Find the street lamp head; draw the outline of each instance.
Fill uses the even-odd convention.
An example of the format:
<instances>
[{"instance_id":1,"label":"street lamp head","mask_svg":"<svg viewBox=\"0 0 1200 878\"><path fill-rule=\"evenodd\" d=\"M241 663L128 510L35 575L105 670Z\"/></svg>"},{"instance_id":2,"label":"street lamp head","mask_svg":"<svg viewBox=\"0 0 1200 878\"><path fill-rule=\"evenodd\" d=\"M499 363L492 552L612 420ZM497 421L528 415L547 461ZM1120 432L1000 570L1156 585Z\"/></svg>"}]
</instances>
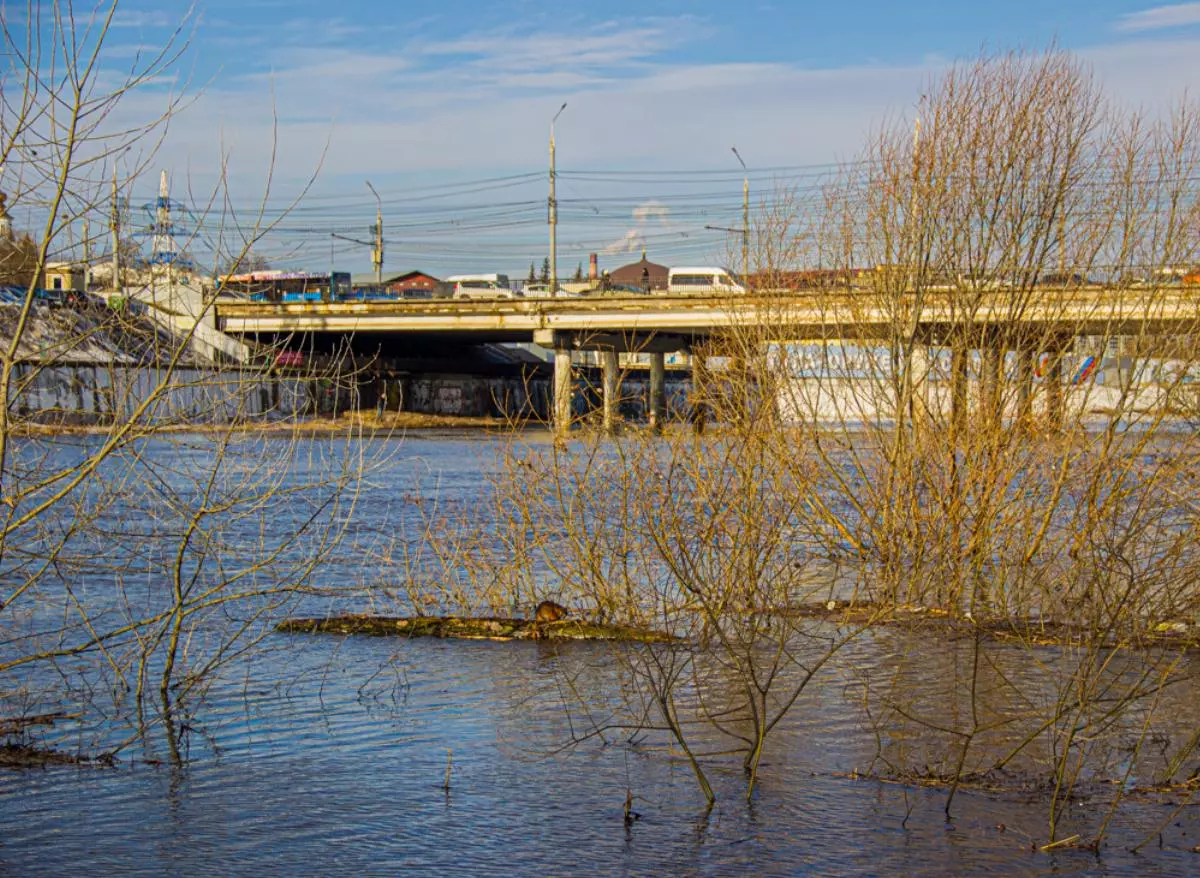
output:
<instances>
[{"instance_id":1,"label":"street lamp head","mask_svg":"<svg viewBox=\"0 0 1200 878\"><path fill-rule=\"evenodd\" d=\"M747 169L746 165L739 153L735 146L730 148L732 152L738 160L744 170L748 170Z\"/></svg>"},{"instance_id":2,"label":"street lamp head","mask_svg":"<svg viewBox=\"0 0 1200 878\"><path fill-rule=\"evenodd\" d=\"M552 119L552 124L556 121L559 116L565 110L567 106L567 102L564 101L563 103Z\"/></svg>"}]
</instances>

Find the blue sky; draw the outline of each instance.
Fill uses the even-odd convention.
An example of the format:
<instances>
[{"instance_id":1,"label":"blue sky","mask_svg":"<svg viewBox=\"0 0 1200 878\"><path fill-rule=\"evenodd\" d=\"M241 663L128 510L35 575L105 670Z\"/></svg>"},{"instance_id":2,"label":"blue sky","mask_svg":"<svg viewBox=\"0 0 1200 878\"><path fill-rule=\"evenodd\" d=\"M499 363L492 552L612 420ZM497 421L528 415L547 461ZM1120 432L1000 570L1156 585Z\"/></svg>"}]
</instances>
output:
<instances>
[{"instance_id":1,"label":"blue sky","mask_svg":"<svg viewBox=\"0 0 1200 878\"><path fill-rule=\"evenodd\" d=\"M234 204L246 209L263 197L267 168L275 167L268 207L277 212L314 172L311 196L264 248L278 262L364 270L370 266L366 248L331 238L330 232L365 238L376 204L363 182L369 178L384 198L389 270L421 266L436 271L521 271L545 255L545 173L548 121L563 101L569 102L556 127L563 213L560 235L562 274L597 249L611 267L646 243L661 262L715 260L730 242L704 225L733 225L739 220L742 172L729 148L735 144L748 164L756 197L808 166L853 158L871 127L911 112L925 84L949 63L988 50L1043 48L1053 39L1091 64L1113 98L1153 109L1200 87L1200 3L1159 4L1113 0L970 2L727 2L668 0L597 2L410 0L395 4L362 0L210 0L194 7L191 43L177 70L200 95L172 124L158 160L175 182L201 192L213 182L222 152L228 153ZM159 44L188 12L187 4L123 2L109 44L109 64L125 64L138 48ZM151 89L130 98L125 113L150 112L162 96ZM696 169L710 172L677 180L670 175ZM515 179L479 186L465 184L502 177Z\"/></svg>"}]
</instances>

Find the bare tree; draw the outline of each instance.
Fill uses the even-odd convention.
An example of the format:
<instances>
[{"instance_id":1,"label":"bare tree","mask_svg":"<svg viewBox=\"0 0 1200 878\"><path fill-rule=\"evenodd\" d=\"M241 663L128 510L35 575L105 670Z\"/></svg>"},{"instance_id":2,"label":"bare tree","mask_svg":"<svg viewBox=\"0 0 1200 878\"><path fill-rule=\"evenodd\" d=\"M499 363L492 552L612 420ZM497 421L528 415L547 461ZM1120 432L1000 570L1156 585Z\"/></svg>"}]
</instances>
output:
<instances>
[{"instance_id":1,"label":"bare tree","mask_svg":"<svg viewBox=\"0 0 1200 878\"><path fill-rule=\"evenodd\" d=\"M334 554L352 510L365 452L352 442L334 449L286 432L271 441L241 429L250 418L271 418L286 426L305 414L310 385L318 378L353 389L356 377L334 357L306 374L277 374L272 350L244 348L214 335L209 318L218 289L198 283L190 287L169 267L134 284L130 276L111 278L117 293L143 299L117 311L89 304L67 310L40 304L35 289L48 261L70 255L70 229L84 217L100 228L114 207L111 191L131 187L149 163L170 119L187 105L187 93L162 94L162 111L135 120L125 104L133 94L148 94L186 50L187 20L159 50L144 53L116 79L105 55L118 2L101 2L88 9L29 2L21 16L4 17L5 63L0 114L0 159L11 201L39 219L40 228L22 264L28 293L18 305L4 305L0 369L0 621L6 633L0 656L0 702L8 714L49 707L76 717L74 741L80 729L96 729L96 746L113 747L126 727L129 741L146 740L160 727L172 758L179 758L178 722L203 703L204 690L228 663L248 654L292 603L319 588L318 571ZM269 229L261 213L248 224L223 214L225 157L219 157L220 178L207 198L202 220L217 241L237 240L238 262ZM75 422L90 425L86 441L60 440L44 430ZM186 312L173 305L183 289L194 299ZM79 402L62 399L63 378Z\"/></svg>"},{"instance_id":2,"label":"bare tree","mask_svg":"<svg viewBox=\"0 0 1200 878\"><path fill-rule=\"evenodd\" d=\"M691 406L708 414L705 436L676 430L661 440L632 430L612 440L582 430L571 444L537 448L516 440L503 452L484 543L472 515L430 526L444 570L469 571L454 598L520 608L550 596L598 615L671 635L670 645L644 644L615 650L631 680L627 709L587 722L581 741L607 730L654 734L692 768L707 803L714 801L707 766L734 751L741 757L751 792L772 730L831 679L839 653L876 622L896 622L887 671L851 672L881 746L869 770L945 786L948 816L962 786L1022 777L1046 793L1048 842L1064 838L1063 803L1089 778L1109 779L1109 816L1075 830L1097 844L1119 809L1133 764L1167 782L1189 777L1198 764L1194 729L1166 755L1152 759L1146 742L1175 717L1164 706L1187 670L1168 631L1194 631L1198 607L1193 436L1175 418L1189 406L1198 305L1168 279L1196 258L1200 132L1190 103L1159 119L1133 115L1109 104L1086 67L1065 52L992 56L955 67L931 85L913 117L885 126L813 207L786 190L755 212L752 295L760 320L693 346ZM946 664L935 685L919 688L913 668L930 660Z\"/></svg>"}]
</instances>

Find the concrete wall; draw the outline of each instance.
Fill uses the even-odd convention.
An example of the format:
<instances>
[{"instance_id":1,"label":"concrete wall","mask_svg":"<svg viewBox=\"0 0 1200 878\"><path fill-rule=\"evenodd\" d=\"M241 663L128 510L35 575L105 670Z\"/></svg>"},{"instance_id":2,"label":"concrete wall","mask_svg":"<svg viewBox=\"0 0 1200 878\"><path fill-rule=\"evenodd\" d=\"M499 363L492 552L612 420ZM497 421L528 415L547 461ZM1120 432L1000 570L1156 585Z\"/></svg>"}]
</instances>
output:
<instances>
[{"instance_id":1,"label":"concrete wall","mask_svg":"<svg viewBox=\"0 0 1200 878\"><path fill-rule=\"evenodd\" d=\"M353 409L376 410L382 400L384 410L445 415L507 417L547 421L549 417L551 387L548 378L483 377L459 375L361 376L343 379L272 376L254 370L184 368L175 371L166 389L144 414L145 422L165 424L208 424L255 419L316 416L333 418ZM19 417L46 424L97 425L128 419L166 380L166 371L153 367L113 365L62 366L36 369L32 364L20 364L14 377L14 411ZM649 405L648 376L643 372L624 373L619 385L619 416L630 424L646 421ZM600 408L600 375L598 370L577 370L572 402L574 415L584 418ZM685 374L669 374L666 386L668 418L687 420L690 381Z\"/></svg>"},{"instance_id":2,"label":"concrete wall","mask_svg":"<svg viewBox=\"0 0 1200 878\"><path fill-rule=\"evenodd\" d=\"M382 392L385 409L428 414L481 417L507 417L544 419L548 416L550 384L545 378L487 377L460 375L411 375L378 378L369 392L363 392L363 408L378 406Z\"/></svg>"},{"instance_id":3,"label":"concrete wall","mask_svg":"<svg viewBox=\"0 0 1200 878\"><path fill-rule=\"evenodd\" d=\"M649 377L645 371L639 370L632 372L622 372L619 380L617 410L619 418L628 423L643 423L648 420L649 406ZM593 413L598 414L602 404L602 377L599 370L581 370L583 375L577 375L572 400L572 416L585 417ZM691 379L687 373L677 372L668 372L664 388L668 420L687 421L690 413Z\"/></svg>"},{"instance_id":4,"label":"concrete wall","mask_svg":"<svg viewBox=\"0 0 1200 878\"><path fill-rule=\"evenodd\" d=\"M31 364L19 364L13 379L14 411L20 417L46 424L80 425L103 424L126 419L151 399L143 417L147 423L219 423L265 417L285 417L313 411L313 395L309 381L295 378L274 379L259 372L220 371L189 368L177 370L169 379L165 370L152 367L105 365L37 368ZM165 391L155 393L166 382Z\"/></svg>"},{"instance_id":5,"label":"concrete wall","mask_svg":"<svg viewBox=\"0 0 1200 878\"><path fill-rule=\"evenodd\" d=\"M385 410L445 415L529 418L545 421L549 420L551 387L550 378L531 379L453 375L385 377L362 390L362 407L369 409L378 406L382 392ZM623 420L633 423L646 421L649 408L649 378L644 371L622 373L619 389L618 412ZM599 410L601 403L601 378L599 370L576 368L571 410L575 417L584 417ZM668 418L687 420L690 380L685 373L669 373L666 385Z\"/></svg>"},{"instance_id":6,"label":"concrete wall","mask_svg":"<svg viewBox=\"0 0 1200 878\"><path fill-rule=\"evenodd\" d=\"M257 370L183 368L177 369L145 415L151 423L223 423L247 419L304 416L332 417L358 408L370 410L378 406L382 392L385 409L449 415L546 418L549 408L549 380L445 375L375 378L313 378L267 375ZM47 424L83 425L108 423L129 418L168 379L165 369L110 364L43 367L20 363L13 378L14 412L21 418Z\"/></svg>"}]
</instances>

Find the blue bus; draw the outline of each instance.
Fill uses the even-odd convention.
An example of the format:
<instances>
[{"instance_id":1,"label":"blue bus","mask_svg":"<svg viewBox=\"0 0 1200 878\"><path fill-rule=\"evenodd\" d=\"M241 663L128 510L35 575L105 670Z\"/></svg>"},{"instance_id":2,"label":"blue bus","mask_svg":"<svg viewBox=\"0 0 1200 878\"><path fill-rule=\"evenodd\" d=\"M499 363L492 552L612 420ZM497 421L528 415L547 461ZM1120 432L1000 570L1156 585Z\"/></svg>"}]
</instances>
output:
<instances>
[{"instance_id":1,"label":"blue bus","mask_svg":"<svg viewBox=\"0 0 1200 878\"><path fill-rule=\"evenodd\" d=\"M266 270L226 276L219 278L221 293L243 296L251 300L281 303L303 303L339 301L351 297L351 277L349 272L320 273L271 270Z\"/></svg>"}]
</instances>

